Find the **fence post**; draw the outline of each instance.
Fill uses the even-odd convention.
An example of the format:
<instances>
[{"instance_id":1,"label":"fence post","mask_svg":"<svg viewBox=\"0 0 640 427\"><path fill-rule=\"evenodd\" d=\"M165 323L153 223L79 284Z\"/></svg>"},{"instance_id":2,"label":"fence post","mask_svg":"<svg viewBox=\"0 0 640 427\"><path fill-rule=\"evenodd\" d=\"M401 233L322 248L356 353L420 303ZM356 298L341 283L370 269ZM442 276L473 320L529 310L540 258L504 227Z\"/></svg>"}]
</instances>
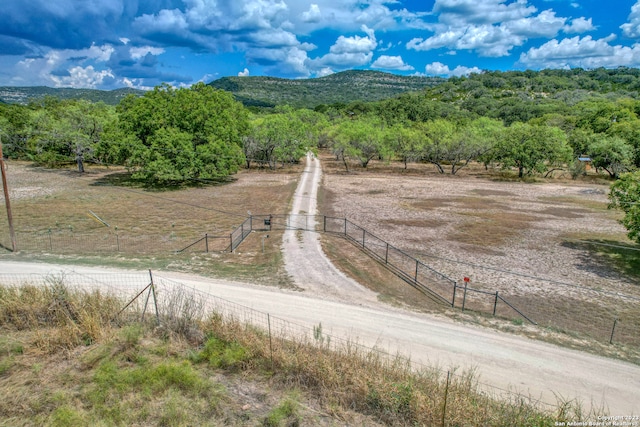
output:
<instances>
[{"instance_id":1,"label":"fence post","mask_svg":"<svg viewBox=\"0 0 640 427\"><path fill-rule=\"evenodd\" d=\"M206 253L210 252L209 251L208 240L208 233L205 233L205 243Z\"/></svg>"},{"instance_id":2,"label":"fence post","mask_svg":"<svg viewBox=\"0 0 640 427\"><path fill-rule=\"evenodd\" d=\"M120 250L119 241L119 236L116 232L116 238L117 248L117 252L121 251Z\"/></svg>"},{"instance_id":3,"label":"fence post","mask_svg":"<svg viewBox=\"0 0 640 427\"><path fill-rule=\"evenodd\" d=\"M453 285L453 289L452 304L452 308L456 307L455 306L455 302L457 286L457 282L454 282Z\"/></svg>"},{"instance_id":4,"label":"fence post","mask_svg":"<svg viewBox=\"0 0 640 427\"><path fill-rule=\"evenodd\" d=\"M347 220L345 216L344 223L344 233L346 237L347 234Z\"/></svg>"},{"instance_id":5,"label":"fence post","mask_svg":"<svg viewBox=\"0 0 640 427\"><path fill-rule=\"evenodd\" d=\"M153 277L151 269L149 269L150 281L150 285L154 301L155 310L158 327L160 325L160 321L157 298L155 290L155 285L153 281Z\"/></svg>"},{"instance_id":6,"label":"fence post","mask_svg":"<svg viewBox=\"0 0 640 427\"><path fill-rule=\"evenodd\" d=\"M497 305L498 301L498 291L496 291L495 295L495 299L493 311L493 316L497 315L496 314Z\"/></svg>"},{"instance_id":7,"label":"fence post","mask_svg":"<svg viewBox=\"0 0 640 427\"><path fill-rule=\"evenodd\" d=\"M249 220L250 231L254 230L253 229L252 220L252 215L250 215Z\"/></svg>"},{"instance_id":8,"label":"fence post","mask_svg":"<svg viewBox=\"0 0 640 427\"><path fill-rule=\"evenodd\" d=\"M385 260L385 264L388 264L388 259L389 245L390 244L386 243Z\"/></svg>"},{"instance_id":9,"label":"fence post","mask_svg":"<svg viewBox=\"0 0 640 427\"><path fill-rule=\"evenodd\" d=\"M614 320L613 326L610 339L610 344L612 344L613 339L615 331L615 330L618 320L617 316Z\"/></svg>"},{"instance_id":10,"label":"fence post","mask_svg":"<svg viewBox=\"0 0 640 427\"><path fill-rule=\"evenodd\" d=\"M50 247L50 251L54 250L52 248L52 237L51 230L49 230L49 237Z\"/></svg>"},{"instance_id":11,"label":"fence post","mask_svg":"<svg viewBox=\"0 0 640 427\"><path fill-rule=\"evenodd\" d=\"M326 215L323 215L323 230L326 234Z\"/></svg>"},{"instance_id":12,"label":"fence post","mask_svg":"<svg viewBox=\"0 0 640 427\"><path fill-rule=\"evenodd\" d=\"M417 282L418 273L419 261L417 260L416 259L415 275L414 281L417 283L418 281Z\"/></svg>"},{"instance_id":13,"label":"fence post","mask_svg":"<svg viewBox=\"0 0 640 427\"><path fill-rule=\"evenodd\" d=\"M447 371L447 380L445 390L443 407L442 422L442 427L446 426L445 425L446 417L446 412L448 393L450 381L450 371Z\"/></svg>"},{"instance_id":14,"label":"fence post","mask_svg":"<svg viewBox=\"0 0 640 427\"><path fill-rule=\"evenodd\" d=\"M362 245L364 249L365 247L365 241L366 231L363 227L363 240Z\"/></svg>"},{"instance_id":15,"label":"fence post","mask_svg":"<svg viewBox=\"0 0 640 427\"><path fill-rule=\"evenodd\" d=\"M464 291L463 295L462 310L463 312L465 308L465 307L467 291L468 282L465 281Z\"/></svg>"},{"instance_id":16,"label":"fence post","mask_svg":"<svg viewBox=\"0 0 640 427\"><path fill-rule=\"evenodd\" d=\"M272 341L272 337L271 326L270 317L269 313L267 313L268 327L269 337L270 351L270 355L272 371L274 370L273 351Z\"/></svg>"},{"instance_id":17,"label":"fence post","mask_svg":"<svg viewBox=\"0 0 640 427\"><path fill-rule=\"evenodd\" d=\"M233 233L231 233L230 236L230 251L232 252L234 251L233 244Z\"/></svg>"}]
</instances>

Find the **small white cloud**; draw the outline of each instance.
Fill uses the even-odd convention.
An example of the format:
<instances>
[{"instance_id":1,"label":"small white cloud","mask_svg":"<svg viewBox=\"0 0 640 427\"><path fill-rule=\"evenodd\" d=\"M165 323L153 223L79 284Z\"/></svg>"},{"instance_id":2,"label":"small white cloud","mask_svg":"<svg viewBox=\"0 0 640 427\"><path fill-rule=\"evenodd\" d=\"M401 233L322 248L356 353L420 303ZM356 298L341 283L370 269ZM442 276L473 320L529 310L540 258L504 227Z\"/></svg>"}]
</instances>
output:
<instances>
[{"instance_id":1,"label":"small white cloud","mask_svg":"<svg viewBox=\"0 0 640 427\"><path fill-rule=\"evenodd\" d=\"M320 22L322 15L319 6L316 4L311 4L310 8L309 10L302 13L301 18L302 16L302 21L306 23L316 23Z\"/></svg>"},{"instance_id":2,"label":"small white cloud","mask_svg":"<svg viewBox=\"0 0 640 427\"><path fill-rule=\"evenodd\" d=\"M244 70L240 72L238 72L238 76L241 77L245 77L250 75L250 73L248 69L246 68L244 68Z\"/></svg>"},{"instance_id":3,"label":"small white cloud","mask_svg":"<svg viewBox=\"0 0 640 427\"><path fill-rule=\"evenodd\" d=\"M372 68L386 69L391 70L398 70L405 71L414 69L413 67L405 63L401 56L394 56L382 55L372 64Z\"/></svg>"},{"instance_id":4,"label":"small white cloud","mask_svg":"<svg viewBox=\"0 0 640 427\"><path fill-rule=\"evenodd\" d=\"M352 37L339 36L335 44L330 48L330 52L337 55L343 54L368 53L372 51L376 48L377 44L374 31L363 24L362 29L367 35L366 37L361 37L357 35Z\"/></svg>"},{"instance_id":5,"label":"small white cloud","mask_svg":"<svg viewBox=\"0 0 640 427\"><path fill-rule=\"evenodd\" d=\"M564 32L568 34L579 34L595 30L592 22L592 18L587 19L583 17L581 17L572 20L570 24L565 26L563 29Z\"/></svg>"},{"instance_id":6,"label":"small white cloud","mask_svg":"<svg viewBox=\"0 0 640 427\"><path fill-rule=\"evenodd\" d=\"M144 79L140 79L134 78L130 79L126 77L124 77L118 82L121 84L129 88L132 88L142 90L152 90L153 88L154 87L144 85Z\"/></svg>"},{"instance_id":7,"label":"small white cloud","mask_svg":"<svg viewBox=\"0 0 640 427\"><path fill-rule=\"evenodd\" d=\"M92 88L95 88L103 84L104 80L109 77L114 79L114 76L111 70L106 70L96 71L93 66L90 65L86 67L75 66L69 69L69 75L61 77L59 76L51 76L51 78L54 82L56 87Z\"/></svg>"},{"instance_id":8,"label":"small white cloud","mask_svg":"<svg viewBox=\"0 0 640 427\"><path fill-rule=\"evenodd\" d=\"M118 39L125 45L127 45L130 41L131 40L125 37L122 37Z\"/></svg>"},{"instance_id":9,"label":"small white cloud","mask_svg":"<svg viewBox=\"0 0 640 427\"><path fill-rule=\"evenodd\" d=\"M427 75L449 77L454 76L459 77L463 76L467 76L471 74L479 74L483 71L477 67L473 67L471 68L463 66L458 66L452 70L446 65L442 63L438 62L434 62L426 65L425 70Z\"/></svg>"},{"instance_id":10,"label":"small white cloud","mask_svg":"<svg viewBox=\"0 0 640 427\"><path fill-rule=\"evenodd\" d=\"M321 69L316 73L318 77L328 76L329 75L334 74L334 72L331 68L327 67Z\"/></svg>"},{"instance_id":11,"label":"small white cloud","mask_svg":"<svg viewBox=\"0 0 640 427\"><path fill-rule=\"evenodd\" d=\"M166 50L164 48L160 48L148 46L144 46L140 47L133 47L129 49L130 54L132 59L136 60L144 57L149 54L156 56L163 54Z\"/></svg>"}]
</instances>

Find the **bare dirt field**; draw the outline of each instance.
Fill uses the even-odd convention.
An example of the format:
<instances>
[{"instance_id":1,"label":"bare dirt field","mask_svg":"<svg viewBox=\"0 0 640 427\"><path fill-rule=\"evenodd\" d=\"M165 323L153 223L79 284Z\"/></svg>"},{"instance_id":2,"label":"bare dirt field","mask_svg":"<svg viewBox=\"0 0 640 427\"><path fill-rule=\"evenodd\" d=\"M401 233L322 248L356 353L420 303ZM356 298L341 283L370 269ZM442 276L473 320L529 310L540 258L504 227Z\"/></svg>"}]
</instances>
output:
<instances>
[{"instance_id":1,"label":"bare dirt field","mask_svg":"<svg viewBox=\"0 0 640 427\"><path fill-rule=\"evenodd\" d=\"M463 170L456 176L438 174L429 165L410 165L408 170L379 163L366 168L353 168L349 174L332 155L324 154L322 158L325 171L320 210L328 215L347 218L383 240L413 256L462 284L464 276L470 278L470 286L493 294L498 293L538 323L579 338L584 336L608 343L616 321L615 337L628 344L640 345L638 334L640 295L640 253L637 246L627 239L625 230L619 223L620 213L607 209L608 182L603 179L540 179L530 182L516 181L496 171L487 172L482 168ZM490 312L495 299L492 295L468 293L465 307ZM337 245L329 245L337 261L344 258Z\"/></svg>"}]
</instances>

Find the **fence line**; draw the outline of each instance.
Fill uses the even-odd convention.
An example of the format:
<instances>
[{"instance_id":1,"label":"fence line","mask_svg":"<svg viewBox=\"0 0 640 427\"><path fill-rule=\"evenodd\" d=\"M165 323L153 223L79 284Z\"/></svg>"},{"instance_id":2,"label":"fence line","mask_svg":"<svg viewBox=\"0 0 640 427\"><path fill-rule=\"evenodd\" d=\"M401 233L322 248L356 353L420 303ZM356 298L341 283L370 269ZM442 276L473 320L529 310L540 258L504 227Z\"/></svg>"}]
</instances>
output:
<instances>
[{"instance_id":1,"label":"fence line","mask_svg":"<svg viewBox=\"0 0 640 427\"><path fill-rule=\"evenodd\" d=\"M321 325L309 327L228 300L210 293L154 273L124 273L83 274L70 271L59 275L21 274L0 274L0 286L44 285L63 284L69 288L77 290L107 291L123 298L126 305L121 312L125 312L131 318L143 320L139 314L146 312L154 319L177 321L182 315L186 326L195 319L203 320L212 315L226 320L256 327L278 340L315 344L322 348L340 353L347 349L356 348L364 352L378 355L389 363L403 363L415 371L432 370L446 376L448 374L465 381L466 376L435 366L429 366L404 355L383 350L378 346L371 347L354 341L351 337L332 335L323 331ZM526 402L533 407L543 411L558 409L558 403L547 402L532 396L494 386L483 381L477 381L478 388L495 399L509 401L513 399ZM153 285L154 298L149 298L149 285ZM295 351L296 345L290 347Z\"/></svg>"},{"instance_id":2,"label":"fence line","mask_svg":"<svg viewBox=\"0 0 640 427\"><path fill-rule=\"evenodd\" d=\"M189 251L216 252L235 251L252 231L263 231L292 229L331 233L344 237L407 283L437 302L459 309L488 314L512 320L516 325L523 320L561 333L572 334L576 332L606 343L616 342L631 345L640 345L640 298L605 290L598 290L576 285L563 292L557 288L537 287L523 283L506 289L478 283L466 290L452 278L401 250L345 218L303 214L289 215L264 214L247 217L229 236L213 236L206 233L197 240L172 237L135 237L120 233L113 233L102 236L78 234L67 235L59 232L30 235L18 233L19 249L47 251L69 253L78 251L102 253L117 252L121 253L172 254ZM545 280L531 277L530 280Z\"/></svg>"}]
</instances>

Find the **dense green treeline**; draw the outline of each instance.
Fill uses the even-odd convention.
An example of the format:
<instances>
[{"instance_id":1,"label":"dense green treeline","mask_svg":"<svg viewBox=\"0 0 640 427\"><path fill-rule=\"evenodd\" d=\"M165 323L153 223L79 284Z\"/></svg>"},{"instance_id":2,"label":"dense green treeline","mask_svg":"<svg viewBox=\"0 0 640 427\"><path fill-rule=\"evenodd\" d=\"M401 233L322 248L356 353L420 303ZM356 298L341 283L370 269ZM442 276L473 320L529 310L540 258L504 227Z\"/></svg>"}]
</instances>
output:
<instances>
[{"instance_id":1,"label":"dense green treeline","mask_svg":"<svg viewBox=\"0 0 640 427\"><path fill-rule=\"evenodd\" d=\"M640 70L623 68L614 70L555 70L515 72L488 72L450 79L441 84L380 101L322 104L311 110L285 106L249 111L228 93L203 84L181 89L161 85L141 97L127 96L115 107L82 100L59 100L49 97L25 106L0 104L0 129L6 156L31 160L50 167L73 161L81 172L86 162L126 165L137 179L158 185L224 178L244 166L275 167L298 160L309 148L329 147L348 169L353 164L366 168L371 160L400 161L407 167L412 162L429 162L441 173L454 173L474 161L505 168L515 168L521 177L563 167L577 175L581 172L578 157L589 157L596 169L614 177L640 166L640 103L635 96L640 85Z\"/></svg>"}]
</instances>

